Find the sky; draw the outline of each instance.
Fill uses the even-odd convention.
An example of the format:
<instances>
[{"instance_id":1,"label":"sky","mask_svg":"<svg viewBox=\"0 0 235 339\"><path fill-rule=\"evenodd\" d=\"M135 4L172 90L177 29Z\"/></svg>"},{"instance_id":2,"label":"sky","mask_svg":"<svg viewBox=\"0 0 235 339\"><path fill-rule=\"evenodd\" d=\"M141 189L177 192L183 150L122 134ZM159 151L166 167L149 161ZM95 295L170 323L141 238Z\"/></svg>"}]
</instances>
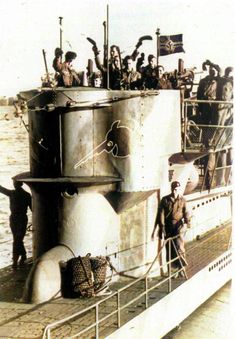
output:
<instances>
[{"instance_id":1,"label":"sky","mask_svg":"<svg viewBox=\"0 0 235 339\"><path fill-rule=\"evenodd\" d=\"M63 17L63 48L64 52L71 50L76 52L78 56L74 63L74 68L79 71L85 70L88 58L93 59L92 47L85 37L90 37L97 42L98 47L102 52L103 40L103 22L106 21L107 5L109 13L109 42L120 46L124 56L132 52L139 38L144 35L151 35L153 40L144 42L139 51L145 53L147 62L147 54L156 54L156 31L159 27L161 35L183 34L184 52L160 57L159 61L168 72L177 68L179 58L183 58L185 68L197 67L197 71L201 71L202 62L208 59L224 68L228 66L233 66L235 58L235 8L233 0L141 0L88 0L84 1L78 0L0 0L0 23L1 27L0 46L1 69L0 86L0 96L14 96L22 90L29 90L41 86L41 77L45 72L42 49L45 50L49 72L53 73L52 63L54 55L54 49L59 46L59 16Z\"/></svg>"}]
</instances>

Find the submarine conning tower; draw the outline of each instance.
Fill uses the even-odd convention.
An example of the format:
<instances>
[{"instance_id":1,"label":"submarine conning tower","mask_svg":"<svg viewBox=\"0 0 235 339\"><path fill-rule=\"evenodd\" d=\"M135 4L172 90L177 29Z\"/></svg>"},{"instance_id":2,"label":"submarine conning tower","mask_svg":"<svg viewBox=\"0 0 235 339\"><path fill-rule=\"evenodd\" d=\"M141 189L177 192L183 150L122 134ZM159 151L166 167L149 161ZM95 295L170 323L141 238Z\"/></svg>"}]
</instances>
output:
<instances>
[{"instance_id":1,"label":"submarine conning tower","mask_svg":"<svg viewBox=\"0 0 235 339\"><path fill-rule=\"evenodd\" d=\"M180 94L179 90L145 91L114 91L87 87L65 88L59 87L54 89L46 88L19 93L27 101L28 107L30 158L30 173L19 175L17 180L22 180L31 187L33 202L33 255L35 262L26 285L25 300L37 303L47 300L53 296L60 287L59 261L79 255L86 255L89 251L93 255L113 255L114 264L120 270L128 269L129 266L137 266L145 262L148 250L137 246L145 243L151 232L156 214L157 198L150 199L157 191L168 192L168 159L170 155L181 151L181 133ZM125 249L130 249L124 256Z\"/></svg>"}]
</instances>

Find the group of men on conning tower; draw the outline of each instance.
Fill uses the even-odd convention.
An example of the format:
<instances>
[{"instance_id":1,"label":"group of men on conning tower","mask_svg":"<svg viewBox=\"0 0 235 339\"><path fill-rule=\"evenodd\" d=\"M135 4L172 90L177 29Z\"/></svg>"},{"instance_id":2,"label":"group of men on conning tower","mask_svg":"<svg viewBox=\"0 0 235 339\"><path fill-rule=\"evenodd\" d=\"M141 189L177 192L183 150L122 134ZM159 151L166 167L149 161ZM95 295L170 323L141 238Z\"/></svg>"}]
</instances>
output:
<instances>
[{"instance_id":1,"label":"group of men on conning tower","mask_svg":"<svg viewBox=\"0 0 235 339\"><path fill-rule=\"evenodd\" d=\"M137 44L133 53L122 58L119 47L115 45L110 46L110 54L109 61L104 59L102 64L100 57L100 52L92 39L88 38L89 42L91 40L93 45L92 49L94 53L94 59L98 71L93 73L92 67L88 66L92 64L92 60L88 61L87 73L85 74L88 86L108 88L114 90L128 90L159 89L175 89L181 87L177 77L176 81L176 70L173 72L164 72L164 68L162 65L158 65L156 57L152 54L148 55L148 64L144 66L145 56L144 52L139 55L138 49L142 42L142 41ZM77 72L73 69L72 64L73 60L78 56L75 52L69 51L65 53L65 60L62 62L63 52L61 48L56 48L53 63L53 67L55 71L55 78L58 86L72 87L73 86L83 86L83 81L81 72ZM191 72L189 76L193 76Z\"/></svg>"},{"instance_id":2,"label":"group of men on conning tower","mask_svg":"<svg viewBox=\"0 0 235 339\"><path fill-rule=\"evenodd\" d=\"M224 72L223 76L219 65L213 63L209 60L207 60L202 64L202 68L205 72L208 66L209 70L208 75L200 80L199 85L197 91L197 100L205 100L212 101L207 103L203 102L199 102L199 113L200 113L197 117L197 123L208 125L224 125L226 121L230 118L231 114L231 110L232 106L229 106L230 110L227 110L227 115L222 112L222 106L218 111L218 103L213 105L213 101L231 101L233 97L233 67L227 67Z\"/></svg>"},{"instance_id":3,"label":"group of men on conning tower","mask_svg":"<svg viewBox=\"0 0 235 339\"><path fill-rule=\"evenodd\" d=\"M153 54L148 56L148 65L143 66L144 59L143 55L137 60L136 67L134 67L135 58L134 60L133 56L127 56L122 60L121 60L118 46L113 45L110 49L110 58L108 66L101 63L98 50L95 46L93 48L96 66L98 70L97 72L87 72L88 85L95 87L107 87L107 73L109 70L109 89L118 90L122 89L126 90L143 89L172 89L172 84L170 80L164 72L163 66L157 64L156 58ZM72 65L73 60L77 57L76 53L71 51L66 52L64 62L62 62L63 51L59 48L55 48L55 57L53 61L53 67L56 72L56 79L59 86L64 86L69 87L82 85L82 80L78 73L73 70Z\"/></svg>"}]
</instances>

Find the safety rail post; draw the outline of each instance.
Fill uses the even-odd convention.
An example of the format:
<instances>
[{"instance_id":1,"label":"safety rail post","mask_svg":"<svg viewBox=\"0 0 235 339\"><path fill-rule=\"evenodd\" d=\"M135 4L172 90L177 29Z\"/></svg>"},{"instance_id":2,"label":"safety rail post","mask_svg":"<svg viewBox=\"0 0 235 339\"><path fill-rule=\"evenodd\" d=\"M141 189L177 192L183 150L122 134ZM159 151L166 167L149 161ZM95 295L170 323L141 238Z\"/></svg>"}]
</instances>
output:
<instances>
[{"instance_id":1,"label":"safety rail post","mask_svg":"<svg viewBox=\"0 0 235 339\"><path fill-rule=\"evenodd\" d=\"M50 333L50 328L48 328L47 333L47 339L50 339L51 338Z\"/></svg>"},{"instance_id":2,"label":"safety rail post","mask_svg":"<svg viewBox=\"0 0 235 339\"><path fill-rule=\"evenodd\" d=\"M99 304L96 304L95 309L95 316L96 324L95 331L96 339L99 339Z\"/></svg>"},{"instance_id":3,"label":"safety rail post","mask_svg":"<svg viewBox=\"0 0 235 339\"><path fill-rule=\"evenodd\" d=\"M172 276L171 272L172 274L171 269L171 243L172 239L170 237L168 242L169 250L168 265L169 278L168 281L168 292L169 294L172 290L172 284L171 277Z\"/></svg>"},{"instance_id":4,"label":"safety rail post","mask_svg":"<svg viewBox=\"0 0 235 339\"><path fill-rule=\"evenodd\" d=\"M231 179L232 171L232 165L230 165L225 167L229 168L229 172L226 183L226 186L228 186Z\"/></svg>"},{"instance_id":5,"label":"safety rail post","mask_svg":"<svg viewBox=\"0 0 235 339\"><path fill-rule=\"evenodd\" d=\"M119 329L121 326L120 310L120 293L121 292L117 291L117 325Z\"/></svg>"},{"instance_id":6,"label":"safety rail post","mask_svg":"<svg viewBox=\"0 0 235 339\"><path fill-rule=\"evenodd\" d=\"M187 134L187 105L188 103L184 101L183 100L184 106L184 135L183 148L183 152L187 151L186 150L186 146Z\"/></svg>"},{"instance_id":7,"label":"safety rail post","mask_svg":"<svg viewBox=\"0 0 235 339\"><path fill-rule=\"evenodd\" d=\"M148 277L146 274L145 279L145 307L147 310L148 306Z\"/></svg>"},{"instance_id":8,"label":"safety rail post","mask_svg":"<svg viewBox=\"0 0 235 339\"><path fill-rule=\"evenodd\" d=\"M208 170L208 165L207 163L206 170L204 170L204 173L202 185L200 191L200 193L203 191L206 184L206 178ZM209 188L208 191L210 191Z\"/></svg>"}]
</instances>

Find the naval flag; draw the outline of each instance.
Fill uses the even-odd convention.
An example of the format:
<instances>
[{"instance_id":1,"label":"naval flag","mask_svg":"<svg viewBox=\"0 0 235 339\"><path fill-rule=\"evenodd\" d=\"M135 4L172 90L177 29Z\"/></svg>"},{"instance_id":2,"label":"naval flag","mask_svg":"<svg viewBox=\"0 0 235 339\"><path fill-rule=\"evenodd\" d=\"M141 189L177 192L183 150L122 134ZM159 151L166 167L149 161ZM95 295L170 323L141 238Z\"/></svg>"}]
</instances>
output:
<instances>
[{"instance_id":1,"label":"naval flag","mask_svg":"<svg viewBox=\"0 0 235 339\"><path fill-rule=\"evenodd\" d=\"M185 52L183 48L183 36L182 34L178 34L176 35L166 36L161 35L160 38L160 56L162 56L175 53Z\"/></svg>"}]
</instances>

